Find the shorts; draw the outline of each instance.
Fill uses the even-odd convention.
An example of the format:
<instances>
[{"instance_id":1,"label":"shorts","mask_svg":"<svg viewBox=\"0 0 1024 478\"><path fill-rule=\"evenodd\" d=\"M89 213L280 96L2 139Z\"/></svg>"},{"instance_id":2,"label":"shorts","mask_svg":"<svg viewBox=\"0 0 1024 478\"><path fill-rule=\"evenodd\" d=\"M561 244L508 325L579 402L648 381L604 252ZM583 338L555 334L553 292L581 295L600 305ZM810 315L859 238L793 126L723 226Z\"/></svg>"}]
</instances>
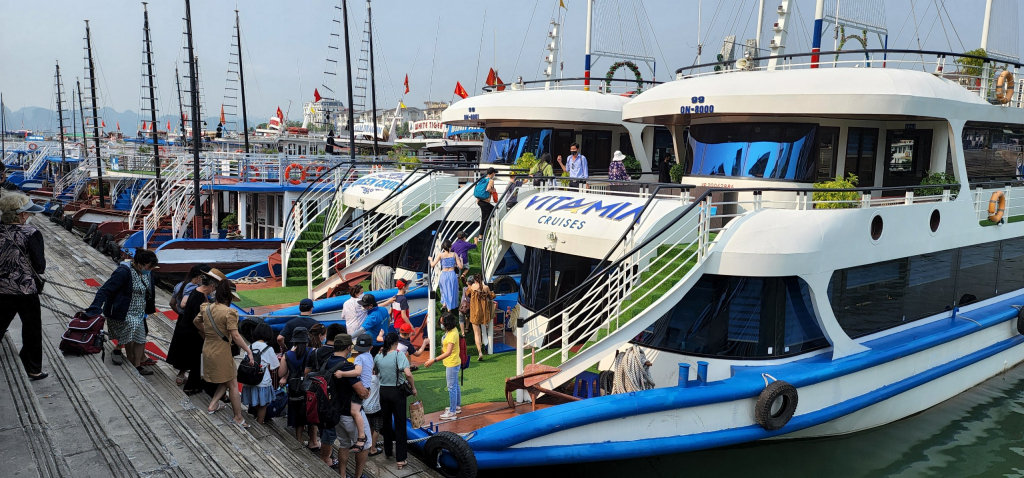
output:
<instances>
[{"instance_id":1,"label":"shorts","mask_svg":"<svg viewBox=\"0 0 1024 478\"><path fill-rule=\"evenodd\" d=\"M382 430L384 422L384 417L382 412L378 410L378 412L366 415L368 420L371 431L375 432L379 432Z\"/></svg>"},{"instance_id":2,"label":"shorts","mask_svg":"<svg viewBox=\"0 0 1024 478\"><path fill-rule=\"evenodd\" d=\"M362 433L357 433L355 422L351 416L342 416L338 427L342 433L338 433L339 447L346 448L351 448L356 442L360 435L366 437L365 443L362 450L369 450L372 446L371 432L368 420L364 412L360 409L360 413L364 425Z\"/></svg>"},{"instance_id":3,"label":"shorts","mask_svg":"<svg viewBox=\"0 0 1024 478\"><path fill-rule=\"evenodd\" d=\"M321 447L325 444L328 446L332 446L334 444L338 437L336 430L336 428L324 428L321 432Z\"/></svg>"}]
</instances>

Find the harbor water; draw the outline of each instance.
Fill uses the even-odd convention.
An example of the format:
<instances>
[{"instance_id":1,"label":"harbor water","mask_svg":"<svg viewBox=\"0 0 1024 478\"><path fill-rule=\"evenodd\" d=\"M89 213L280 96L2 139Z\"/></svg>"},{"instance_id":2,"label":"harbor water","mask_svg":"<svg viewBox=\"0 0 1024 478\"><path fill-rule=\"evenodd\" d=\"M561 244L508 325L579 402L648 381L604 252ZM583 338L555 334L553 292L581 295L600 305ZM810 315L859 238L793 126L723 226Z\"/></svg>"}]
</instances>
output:
<instances>
[{"instance_id":1,"label":"harbor water","mask_svg":"<svg viewBox=\"0 0 1024 478\"><path fill-rule=\"evenodd\" d=\"M817 439L769 441L724 449L621 461L593 463L531 470L511 469L486 475L508 477L518 476L643 477L694 477L743 478L759 476L822 477L838 478L855 477L996 477L1015 478L1024 477L1024 365L1016 367L924 412L885 426L849 435Z\"/></svg>"}]
</instances>

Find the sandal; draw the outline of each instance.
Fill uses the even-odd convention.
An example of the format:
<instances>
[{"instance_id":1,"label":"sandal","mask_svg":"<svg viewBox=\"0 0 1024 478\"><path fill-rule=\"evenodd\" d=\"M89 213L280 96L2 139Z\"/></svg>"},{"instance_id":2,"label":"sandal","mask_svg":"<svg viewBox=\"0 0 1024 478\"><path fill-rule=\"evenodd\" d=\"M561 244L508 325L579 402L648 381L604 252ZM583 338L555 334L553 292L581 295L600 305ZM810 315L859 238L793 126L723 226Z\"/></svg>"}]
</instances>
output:
<instances>
[{"instance_id":1,"label":"sandal","mask_svg":"<svg viewBox=\"0 0 1024 478\"><path fill-rule=\"evenodd\" d=\"M247 421L243 419L244 420L240 423L236 422L233 420L232 421L233 424L243 429L248 429L251 427L247 422Z\"/></svg>"},{"instance_id":2,"label":"sandal","mask_svg":"<svg viewBox=\"0 0 1024 478\"><path fill-rule=\"evenodd\" d=\"M334 459L333 462L329 467L336 470L339 468L340 464L338 459Z\"/></svg>"},{"instance_id":3,"label":"sandal","mask_svg":"<svg viewBox=\"0 0 1024 478\"><path fill-rule=\"evenodd\" d=\"M226 408L225 404L221 402L217 405L216 409L212 410L207 409L207 413L211 415L216 413L218 411L222 410Z\"/></svg>"},{"instance_id":4,"label":"sandal","mask_svg":"<svg viewBox=\"0 0 1024 478\"><path fill-rule=\"evenodd\" d=\"M397 469L400 470L405 466L406 466L408 465L408 461L406 460L407 461L397 462Z\"/></svg>"},{"instance_id":5,"label":"sandal","mask_svg":"<svg viewBox=\"0 0 1024 478\"><path fill-rule=\"evenodd\" d=\"M365 448L367 441L367 437L363 436L358 437L354 445L349 450L353 452L357 452L361 451Z\"/></svg>"}]
</instances>

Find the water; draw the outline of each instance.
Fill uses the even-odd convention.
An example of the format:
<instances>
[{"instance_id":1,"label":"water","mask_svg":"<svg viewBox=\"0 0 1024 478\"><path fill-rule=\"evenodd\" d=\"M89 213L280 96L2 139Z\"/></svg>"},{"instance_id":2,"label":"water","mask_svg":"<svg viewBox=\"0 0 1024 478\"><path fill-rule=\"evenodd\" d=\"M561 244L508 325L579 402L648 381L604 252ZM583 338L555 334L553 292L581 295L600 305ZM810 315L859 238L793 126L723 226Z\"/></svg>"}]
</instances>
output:
<instances>
[{"instance_id":1,"label":"water","mask_svg":"<svg viewBox=\"0 0 1024 478\"><path fill-rule=\"evenodd\" d=\"M993 477L1024 478L1024 365L1015 368L924 412L889 425L850 435L817 439L770 441L724 449L638 459L530 469L515 469L482 473L482 476L559 476L584 478L597 477L757 477L942 477Z\"/></svg>"}]
</instances>

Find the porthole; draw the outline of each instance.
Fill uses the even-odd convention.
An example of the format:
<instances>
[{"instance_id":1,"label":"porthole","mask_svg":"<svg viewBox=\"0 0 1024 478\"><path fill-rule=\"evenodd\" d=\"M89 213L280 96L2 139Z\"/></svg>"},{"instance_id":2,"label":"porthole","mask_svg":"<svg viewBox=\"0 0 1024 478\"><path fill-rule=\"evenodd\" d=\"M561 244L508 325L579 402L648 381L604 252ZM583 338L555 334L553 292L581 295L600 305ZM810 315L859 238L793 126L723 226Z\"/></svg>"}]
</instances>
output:
<instances>
[{"instance_id":1,"label":"porthole","mask_svg":"<svg viewBox=\"0 0 1024 478\"><path fill-rule=\"evenodd\" d=\"M937 232L940 224L940 213L938 209L931 211L929 223L930 229L932 233Z\"/></svg>"},{"instance_id":2,"label":"porthole","mask_svg":"<svg viewBox=\"0 0 1024 478\"><path fill-rule=\"evenodd\" d=\"M872 218L871 222L870 231L871 237L873 241L878 241L882 235L883 229L883 221L880 215L877 215Z\"/></svg>"}]
</instances>

